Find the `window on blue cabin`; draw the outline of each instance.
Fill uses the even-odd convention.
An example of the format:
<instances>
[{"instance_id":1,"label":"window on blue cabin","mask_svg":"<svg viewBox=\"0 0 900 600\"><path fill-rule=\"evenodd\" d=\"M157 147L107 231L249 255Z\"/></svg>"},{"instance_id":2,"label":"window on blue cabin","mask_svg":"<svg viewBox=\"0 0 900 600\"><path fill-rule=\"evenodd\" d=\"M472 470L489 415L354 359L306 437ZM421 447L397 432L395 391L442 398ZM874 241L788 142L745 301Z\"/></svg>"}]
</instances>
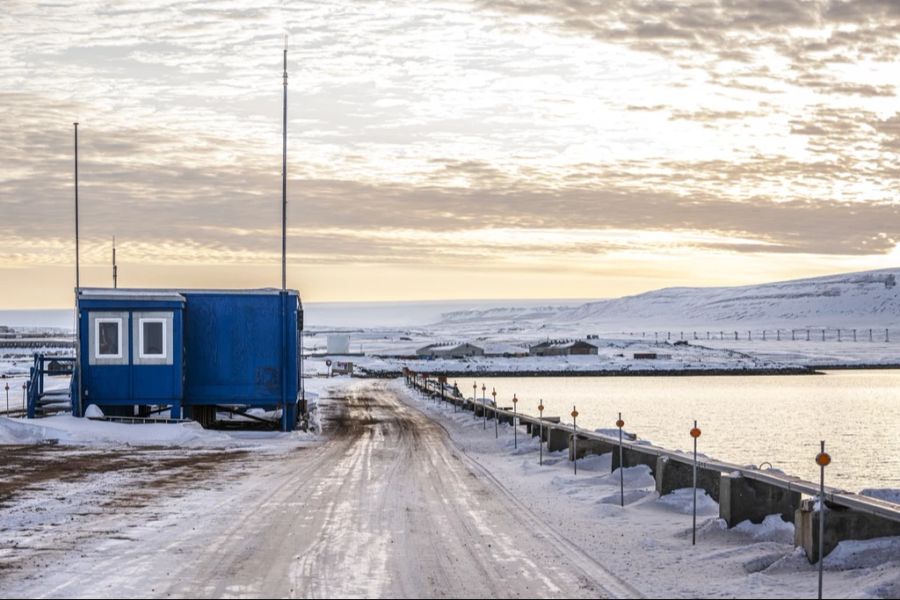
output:
<instances>
[{"instance_id":1,"label":"window on blue cabin","mask_svg":"<svg viewBox=\"0 0 900 600\"><path fill-rule=\"evenodd\" d=\"M121 319L97 319L97 340L96 355L99 357L121 357L121 340L120 333Z\"/></svg>"},{"instance_id":2,"label":"window on blue cabin","mask_svg":"<svg viewBox=\"0 0 900 600\"><path fill-rule=\"evenodd\" d=\"M141 357L165 357L166 352L165 325L165 320L161 319L141 319L140 342Z\"/></svg>"}]
</instances>

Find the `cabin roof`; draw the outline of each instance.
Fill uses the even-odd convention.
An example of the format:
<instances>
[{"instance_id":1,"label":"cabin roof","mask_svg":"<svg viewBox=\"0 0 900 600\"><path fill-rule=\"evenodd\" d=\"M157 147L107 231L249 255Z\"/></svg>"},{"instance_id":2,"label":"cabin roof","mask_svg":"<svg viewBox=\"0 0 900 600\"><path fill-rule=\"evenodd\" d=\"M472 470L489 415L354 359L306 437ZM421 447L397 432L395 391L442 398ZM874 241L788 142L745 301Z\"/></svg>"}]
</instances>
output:
<instances>
[{"instance_id":1,"label":"cabin roof","mask_svg":"<svg viewBox=\"0 0 900 600\"><path fill-rule=\"evenodd\" d=\"M128 288L80 288L79 293L80 297L87 300L133 300L156 301L178 301L182 302L186 299L182 293L201 294L248 295L277 295L282 291L277 288L237 289L180 289ZM288 290L289 293L297 293L297 290Z\"/></svg>"}]
</instances>

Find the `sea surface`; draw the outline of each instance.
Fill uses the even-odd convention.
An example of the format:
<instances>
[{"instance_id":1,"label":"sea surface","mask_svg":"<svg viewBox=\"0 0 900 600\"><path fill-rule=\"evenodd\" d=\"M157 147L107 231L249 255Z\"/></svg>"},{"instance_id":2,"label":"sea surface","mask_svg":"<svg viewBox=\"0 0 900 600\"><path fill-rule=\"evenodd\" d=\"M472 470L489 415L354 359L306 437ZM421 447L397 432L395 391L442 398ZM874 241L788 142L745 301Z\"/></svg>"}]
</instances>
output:
<instances>
[{"instance_id":1,"label":"sea surface","mask_svg":"<svg viewBox=\"0 0 900 600\"><path fill-rule=\"evenodd\" d=\"M741 465L769 464L788 473L818 483L819 473L814 460L823 439L833 462L826 470L826 484L856 492L866 488L900 488L900 370L848 370L812 376L588 377L510 377L477 379L479 395L485 382L489 401L491 389L496 388L498 405L508 406L514 393L519 399L518 410L535 416L540 399L544 401L544 416L560 416L570 423L573 406L577 406L579 427L612 429L621 411L626 430L665 448L688 450L692 447L691 429L696 418L701 432L699 451L712 457ZM460 390L471 392L472 382L459 379Z\"/></svg>"}]
</instances>

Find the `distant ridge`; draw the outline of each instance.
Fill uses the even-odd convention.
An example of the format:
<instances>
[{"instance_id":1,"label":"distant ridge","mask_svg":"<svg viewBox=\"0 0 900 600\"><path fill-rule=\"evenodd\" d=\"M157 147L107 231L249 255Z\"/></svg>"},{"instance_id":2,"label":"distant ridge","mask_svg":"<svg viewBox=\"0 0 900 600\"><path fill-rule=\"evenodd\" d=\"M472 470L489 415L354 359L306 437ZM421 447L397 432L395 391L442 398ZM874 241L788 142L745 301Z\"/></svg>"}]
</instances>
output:
<instances>
[{"instance_id":1,"label":"distant ridge","mask_svg":"<svg viewBox=\"0 0 900 600\"><path fill-rule=\"evenodd\" d=\"M497 327L514 323L531 328L542 325L579 325L583 327L634 328L706 326L814 328L825 327L892 327L900 324L900 289L897 285L900 267L737 287L672 287L621 298L587 302L576 306L511 307L480 310L464 310L444 313L439 325L480 323Z\"/></svg>"}]
</instances>

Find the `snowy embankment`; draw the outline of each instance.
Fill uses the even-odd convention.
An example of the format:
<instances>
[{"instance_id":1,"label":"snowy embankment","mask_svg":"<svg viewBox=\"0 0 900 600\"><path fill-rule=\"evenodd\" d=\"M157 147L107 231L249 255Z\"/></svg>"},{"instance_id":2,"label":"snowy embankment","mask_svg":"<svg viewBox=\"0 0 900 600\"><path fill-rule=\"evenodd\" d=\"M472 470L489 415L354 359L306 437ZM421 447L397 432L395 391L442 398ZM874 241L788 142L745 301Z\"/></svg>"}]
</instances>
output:
<instances>
[{"instance_id":1,"label":"snowy embankment","mask_svg":"<svg viewBox=\"0 0 900 600\"><path fill-rule=\"evenodd\" d=\"M499 438L495 438L495 423L474 418L471 412L454 412L453 407L429 400L408 388L399 380L390 385L397 394L441 423L457 446L483 470L483 475L497 481L508 493L610 570L650 597L813 597L817 589L817 566L809 564L802 550L793 546L794 526L773 515L760 524L745 522L730 530L718 516L718 504L699 489L697 546L691 546L691 489L684 489L660 498L648 467L640 466L610 473L611 455L592 456L578 461L578 475L574 474L567 452L544 453L544 466L539 465L539 445L520 428L516 449L511 425L499 425ZM825 560L825 592L828 597L900 598L900 538L881 538L864 541L844 541ZM625 508L620 507L620 474L624 476Z\"/></svg>"},{"instance_id":2,"label":"snowy embankment","mask_svg":"<svg viewBox=\"0 0 900 600\"><path fill-rule=\"evenodd\" d=\"M309 432L297 431L286 433L271 431L220 431L204 429L196 422L141 424L120 423L74 417L68 414L36 419L15 419L0 417L0 445L20 445L49 443L78 446L174 446L196 448L226 448L266 446L289 448L323 441L318 432L317 409L320 403L325 404L332 389L342 387L345 382L340 379L320 379L306 379L307 398L311 409L311 427Z\"/></svg>"},{"instance_id":3,"label":"snowy embankment","mask_svg":"<svg viewBox=\"0 0 900 600\"><path fill-rule=\"evenodd\" d=\"M633 360L630 356L626 357L614 348L603 348L602 355L505 358L507 357L474 357L463 359L445 359L419 360L380 358L367 358L357 359L356 364L371 375L394 374L401 373L404 367L419 373L486 374L534 375L539 374L577 374L602 375L606 374L675 375L684 373L705 374L741 373L748 374L806 373L808 369L794 363L759 360L749 356L726 351L720 351L694 347L688 348L681 347L676 350L669 359L655 360Z\"/></svg>"}]
</instances>

